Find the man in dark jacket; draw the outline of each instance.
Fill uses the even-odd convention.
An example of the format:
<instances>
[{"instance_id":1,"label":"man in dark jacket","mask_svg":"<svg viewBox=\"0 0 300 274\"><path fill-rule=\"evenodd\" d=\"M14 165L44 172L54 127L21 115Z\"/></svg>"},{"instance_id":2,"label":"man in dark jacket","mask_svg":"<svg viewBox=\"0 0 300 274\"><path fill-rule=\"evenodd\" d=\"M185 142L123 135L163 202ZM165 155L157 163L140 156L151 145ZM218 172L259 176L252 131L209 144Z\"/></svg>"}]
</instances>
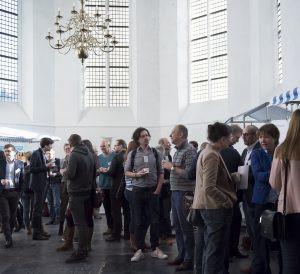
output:
<instances>
[{"instance_id":1,"label":"man in dark jacket","mask_svg":"<svg viewBox=\"0 0 300 274\"><path fill-rule=\"evenodd\" d=\"M123 193L125 188L124 181L124 154L125 156L127 146L125 140L120 139L115 142L114 150L117 154L113 158L109 169L102 169L102 173L104 173L112 177L112 186L110 190L111 210L113 222L113 229L112 233L105 241L119 241L121 234L122 226L121 207L123 208L124 222L124 238L129 240L129 221L130 215L129 206L127 201L124 197Z\"/></svg>"},{"instance_id":2,"label":"man in dark jacket","mask_svg":"<svg viewBox=\"0 0 300 274\"><path fill-rule=\"evenodd\" d=\"M49 186L46 194L50 210L50 221L45 225L49 225L53 224L55 225L59 224L60 207L61 201L60 185L61 183L60 164L60 159L56 158L55 156L55 152L52 148L47 154L47 162L52 162L54 166L50 169L49 174Z\"/></svg>"},{"instance_id":3,"label":"man in dark jacket","mask_svg":"<svg viewBox=\"0 0 300 274\"><path fill-rule=\"evenodd\" d=\"M86 146L82 144L80 135L72 134L68 140L72 151L70 155L68 166L65 172L65 176L67 180L67 188L69 196L69 205L78 234L78 249L66 261L66 263L71 263L83 260L85 260L87 256L88 238L87 213L87 204L90 200L96 173L94 158Z\"/></svg>"},{"instance_id":4,"label":"man in dark jacket","mask_svg":"<svg viewBox=\"0 0 300 274\"><path fill-rule=\"evenodd\" d=\"M30 188L34 191L34 201L32 221L33 233L33 240L47 240L51 236L43 231L42 219L42 214L43 206L45 199L46 192L48 184L47 173L53 165L53 162L46 163L46 159L45 152L52 150L53 140L49 138L42 138L40 142L40 148L34 151L31 158L30 168L31 176Z\"/></svg>"},{"instance_id":5,"label":"man in dark jacket","mask_svg":"<svg viewBox=\"0 0 300 274\"><path fill-rule=\"evenodd\" d=\"M4 146L5 159L0 160L0 213L2 217L2 221L3 231L5 238L5 247L9 249L12 245L12 231L16 217L18 203L23 182L24 166L23 162L15 159L16 152L15 148L12 144L8 144Z\"/></svg>"},{"instance_id":6,"label":"man in dark jacket","mask_svg":"<svg viewBox=\"0 0 300 274\"><path fill-rule=\"evenodd\" d=\"M239 242L241 227L242 220L242 216L239 204L242 200L242 192L239 190L237 190L237 200L233 206L233 214L232 219L230 236L229 243L229 249L230 247L229 253L230 257L244 258L249 257L241 253L239 249ZM239 166L243 165L242 162L241 157L237 150L233 147L232 143L228 148L226 148L221 151L221 155L225 163L228 170L231 174L237 172Z\"/></svg>"}]
</instances>

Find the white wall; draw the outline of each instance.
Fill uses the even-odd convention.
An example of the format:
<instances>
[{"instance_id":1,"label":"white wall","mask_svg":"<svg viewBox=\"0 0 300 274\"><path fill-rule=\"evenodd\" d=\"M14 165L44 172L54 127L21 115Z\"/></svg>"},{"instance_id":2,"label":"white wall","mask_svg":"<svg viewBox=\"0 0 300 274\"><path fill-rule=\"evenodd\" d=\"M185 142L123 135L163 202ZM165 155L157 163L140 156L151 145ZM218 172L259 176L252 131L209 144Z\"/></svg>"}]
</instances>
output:
<instances>
[{"instance_id":1,"label":"white wall","mask_svg":"<svg viewBox=\"0 0 300 274\"><path fill-rule=\"evenodd\" d=\"M207 124L216 120L225 121L228 117L238 114L269 100L271 96L299 85L298 66L300 59L300 38L297 32L300 21L297 11L300 7L300 1L296 0L282 1L283 70L284 74L283 85L278 85L277 72L276 0L263 1L257 0L228 0L228 47L229 69L229 99L188 105L189 79L188 50L188 1L178 0L132 0L130 9L131 39L131 106L127 108L82 108L82 83L81 64L74 53L63 56L51 49L44 38L48 29L53 23L57 9L60 8L63 15L67 17L74 1L70 0L28 0L21 6L20 27L20 100L20 104L1 103L0 114L4 118L1 124L22 128L47 132L61 137L62 141L56 144L58 154L62 154L62 145L71 133L79 133L84 138L89 138L95 144L99 144L101 137L123 138L129 140L134 129L138 126L148 127L153 137L153 146L161 136L168 136L173 126L178 123L187 124L191 138L201 142L205 140Z\"/></svg>"}]
</instances>

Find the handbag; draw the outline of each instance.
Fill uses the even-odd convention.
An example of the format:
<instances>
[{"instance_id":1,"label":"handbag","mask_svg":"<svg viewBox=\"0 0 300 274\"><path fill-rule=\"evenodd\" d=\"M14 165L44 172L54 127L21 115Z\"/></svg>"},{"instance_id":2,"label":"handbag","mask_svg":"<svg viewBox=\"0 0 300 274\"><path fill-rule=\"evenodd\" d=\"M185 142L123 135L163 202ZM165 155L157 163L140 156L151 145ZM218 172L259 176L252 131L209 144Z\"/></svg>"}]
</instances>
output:
<instances>
[{"instance_id":1,"label":"handbag","mask_svg":"<svg viewBox=\"0 0 300 274\"><path fill-rule=\"evenodd\" d=\"M188 215L187 216L186 221L187 219L187 222L194 226L199 227L203 224L203 220L201 215L200 213L200 209L195 209L191 208Z\"/></svg>"},{"instance_id":2,"label":"handbag","mask_svg":"<svg viewBox=\"0 0 300 274\"><path fill-rule=\"evenodd\" d=\"M270 210L264 210L260 218L261 230L263 236L268 239L273 240L273 239L282 240L286 239L287 235L286 230L286 202L287 184L288 170L289 162L286 158L285 165L285 173L284 192L283 209L283 213Z\"/></svg>"},{"instance_id":3,"label":"handbag","mask_svg":"<svg viewBox=\"0 0 300 274\"><path fill-rule=\"evenodd\" d=\"M188 191L184 193L183 198L183 209L187 211L188 210L190 210L193 203L194 195L194 193L190 191Z\"/></svg>"}]
</instances>

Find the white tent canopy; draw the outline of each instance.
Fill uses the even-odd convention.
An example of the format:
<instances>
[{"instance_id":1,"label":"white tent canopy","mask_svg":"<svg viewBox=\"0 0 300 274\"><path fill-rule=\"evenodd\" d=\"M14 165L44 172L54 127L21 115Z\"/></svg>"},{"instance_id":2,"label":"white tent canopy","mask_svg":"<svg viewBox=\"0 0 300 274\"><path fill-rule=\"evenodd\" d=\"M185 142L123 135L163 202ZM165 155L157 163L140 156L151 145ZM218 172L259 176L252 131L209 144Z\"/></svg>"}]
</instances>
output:
<instances>
[{"instance_id":1,"label":"white tent canopy","mask_svg":"<svg viewBox=\"0 0 300 274\"><path fill-rule=\"evenodd\" d=\"M29 143L38 142L44 137L48 137L55 141L57 141L61 140L61 138L44 133L37 132L12 128L4 127L0 127L0 141L11 142L27 142Z\"/></svg>"},{"instance_id":2,"label":"white tent canopy","mask_svg":"<svg viewBox=\"0 0 300 274\"><path fill-rule=\"evenodd\" d=\"M245 128L245 124L254 123L266 123L270 122L274 120L284 120L288 119L291 115L291 111L287 109L277 105L270 105L268 101L250 110L240 114L236 116L231 117L224 123L236 123L243 124Z\"/></svg>"}]
</instances>

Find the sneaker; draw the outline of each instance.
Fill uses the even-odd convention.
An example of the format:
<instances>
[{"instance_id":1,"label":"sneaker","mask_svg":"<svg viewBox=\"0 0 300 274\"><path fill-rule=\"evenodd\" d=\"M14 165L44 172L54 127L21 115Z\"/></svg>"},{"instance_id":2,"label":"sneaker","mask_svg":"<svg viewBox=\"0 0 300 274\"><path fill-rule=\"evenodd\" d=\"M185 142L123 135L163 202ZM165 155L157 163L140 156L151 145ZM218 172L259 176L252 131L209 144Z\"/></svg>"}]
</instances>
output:
<instances>
[{"instance_id":1,"label":"sneaker","mask_svg":"<svg viewBox=\"0 0 300 274\"><path fill-rule=\"evenodd\" d=\"M157 258L161 259L165 259L168 258L168 255L163 253L163 251L157 247L156 248L155 250L151 252L151 256Z\"/></svg>"},{"instance_id":2,"label":"sneaker","mask_svg":"<svg viewBox=\"0 0 300 274\"><path fill-rule=\"evenodd\" d=\"M137 262L143 259L144 259L145 255L143 253L141 249L140 249L136 251L134 255L131 259L131 262Z\"/></svg>"}]
</instances>

